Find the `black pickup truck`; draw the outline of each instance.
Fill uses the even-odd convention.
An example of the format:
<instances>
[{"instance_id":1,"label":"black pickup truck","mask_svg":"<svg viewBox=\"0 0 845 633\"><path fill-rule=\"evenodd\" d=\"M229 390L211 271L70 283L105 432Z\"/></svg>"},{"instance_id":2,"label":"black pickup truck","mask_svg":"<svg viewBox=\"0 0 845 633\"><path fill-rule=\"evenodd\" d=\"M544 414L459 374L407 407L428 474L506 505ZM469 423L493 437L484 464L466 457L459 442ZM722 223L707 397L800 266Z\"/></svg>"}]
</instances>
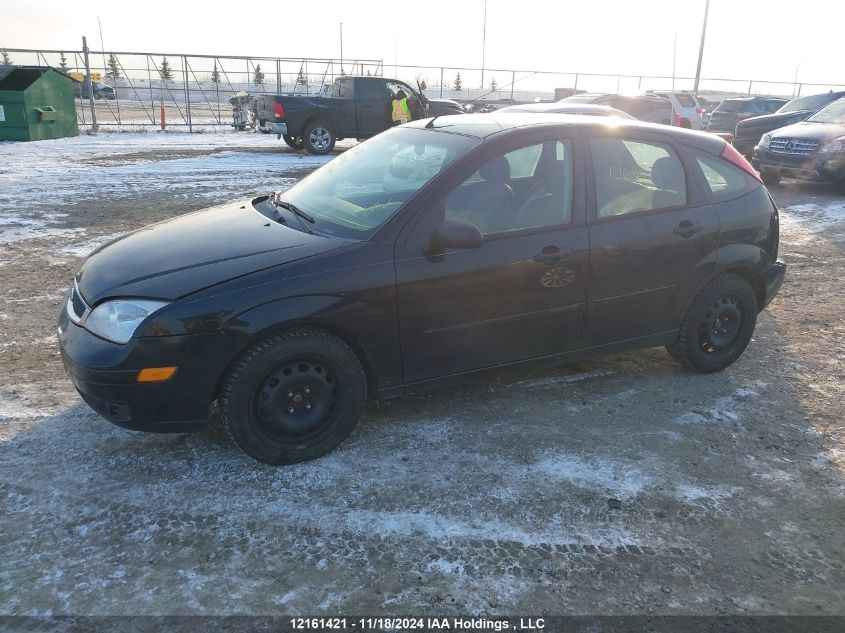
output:
<instances>
[{"instance_id":1,"label":"black pickup truck","mask_svg":"<svg viewBox=\"0 0 845 633\"><path fill-rule=\"evenodd\" d=\"M262 132L275 133L294 149L304 149L313 154L328 154L337 141L345 138L366 139L391 127L392 96L400 89L408 96L412 113L418 118L463 113L459 103L448 100L431 100L401 81L380 77L358 76L344 76L335 79L328 96L263 95L256 98L254 109L256 129Z\"/></svg>"}]
</instances>

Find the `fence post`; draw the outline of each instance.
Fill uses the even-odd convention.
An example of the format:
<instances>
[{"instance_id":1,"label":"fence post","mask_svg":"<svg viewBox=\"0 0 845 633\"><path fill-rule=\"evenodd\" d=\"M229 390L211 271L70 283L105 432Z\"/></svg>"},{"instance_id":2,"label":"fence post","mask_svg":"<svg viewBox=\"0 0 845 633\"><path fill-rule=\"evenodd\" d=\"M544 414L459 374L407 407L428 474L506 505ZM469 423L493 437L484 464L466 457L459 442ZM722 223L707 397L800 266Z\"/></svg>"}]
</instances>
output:
<instances>
[{"instance_id":1,"label":"fence post","mask_svg":"<svg viewBox=\"0 0 845 633\"><path fill-rule=\"evenodd\" d=\"M281 94L282 90L281 89L281 84L280 65L280 61L278 58L276 61L277 87L277 94Z\"/></svg>"},{"instance_id":2,"label":"fence post","mask_svg":"<svg viewBox=\"0 0 845 633\"><path fill-rule=\"evenodd\" d=\"M85 69L85 79L83 83L83 94L86 86L87 86L89 95L89 101L92 118L92 128L95 133L98 131L98 126L96 118L96 113L94 100L93 87L91 80L89 57L89 50L87 44L87 40L85 36L83 36L83 49Z\"/></svg>"},{"instance_id":3,"label":"fence post","mask_svg":"<svg viewBox=\"0 0 845 633\"><path fill-rule=\"evenodd\" d=\"M190 99L190 95L188 83L187 64L186 56L183 55L182 59L183 63L184 92L185 93L187 114L187 119L189 130L189 132L192 132L191 106Z\"/></svg>"},{"instance_id":4,"label":"fence post","mask_svg":"<svg viewBox=\"0 0 845 633\"><path fill-rule=\"evenodd\" d=\"M802 88L803 84L799 82L798 86L798 90L797 97L800 97L801 95Z\"/></svg>"},{"instance_id":5,"label":"fence post","mask_svg":"<svg viewBox=\"0 0 845 633\"><path fill-rule=\"evenodd\" d=\"M512 71L512 79L510 88L510 98L512 102L513 100L514 93L515 75L515 71L516 70Z\"/></svg>"},{"instance_id":6,"label":"fence post","mask_svg":"<svg viewBox=\"0 0 845 633\"><path fill-rule=\"evenodd\" d=\"M573 90L577 91L578 87L578 82L579 76L577 72L575 75L574 87Z\"/></svg>"},{"instance_id":7,"label":"fence post","mask_svg":"<svg viewBox=\"0 0 845 633\"><path fill-rule=\"evenodd\" d=\"M444 70L442 66L440 69L440 98L443 98L443 90L444 74Z\"/></svg>"},{"instance_id":8,"label":"fence post","mask_svg":"<svg viewBox=\"0 0 845 633\"><path fill-rule=\"evenodd\" d=\"M748 86L748 96L750 96L752 91L752 88L753 80L750 80Z\"/></svg>"}]
</instances>

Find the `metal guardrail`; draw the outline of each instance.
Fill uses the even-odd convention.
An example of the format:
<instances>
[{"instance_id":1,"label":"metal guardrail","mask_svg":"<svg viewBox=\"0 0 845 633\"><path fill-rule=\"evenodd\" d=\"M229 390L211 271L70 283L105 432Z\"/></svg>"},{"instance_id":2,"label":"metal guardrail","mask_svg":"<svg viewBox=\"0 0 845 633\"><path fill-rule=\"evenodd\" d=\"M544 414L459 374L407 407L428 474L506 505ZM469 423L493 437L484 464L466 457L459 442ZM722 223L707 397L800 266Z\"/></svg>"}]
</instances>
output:
<instances>
[{"instance_id":1,"label":"metal guardrail","mask_svg":"<svg viewBox=\"0 0 845 633\"><path fill-rule=\"evenodd\" d=\"M377 59L295 58L252 56L229 56L174 53L89 51L87 68L84 50L4 49L16 64L49 65L96 79L114 88L114 100L96 92L94 100L80 92L77 101L77 115L81 126L90 126L94 115L99 126L187 128L190 132L207 126L232 126L232 107L228 100L242 92L250 94L316 94L342 74L366 74L395 77L414 84L419 80L428 96L470 101L478 99L524 102L554 99L556 89L596 92L632 92L650 90L692 90L695 78L652 75L634 75L528 70L386 64ZM718 101L727 96L765 94L789 97L834 89L845 89L845 84L725 78L701 78L698 94L706 97L712 93Z\"/></svg>"}]
</instances>

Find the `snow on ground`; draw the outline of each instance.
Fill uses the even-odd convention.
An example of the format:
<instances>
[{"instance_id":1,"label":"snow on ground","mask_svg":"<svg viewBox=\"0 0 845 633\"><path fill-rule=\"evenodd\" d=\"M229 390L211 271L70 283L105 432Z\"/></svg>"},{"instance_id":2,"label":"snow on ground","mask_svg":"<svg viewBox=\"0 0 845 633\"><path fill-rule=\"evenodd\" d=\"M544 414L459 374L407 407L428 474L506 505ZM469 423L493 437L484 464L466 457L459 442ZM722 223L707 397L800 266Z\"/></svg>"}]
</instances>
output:
<instances>
[{"instance_id":1,"label":"snow on ground","mask_svg":"<svg viewBox=\"0 0 845 633\"><path fill-rule=\"evenodd\" d=\"M812 202L787 206L781 210L780 218L782 231L792 237L792 241L803 244L816 239L816 234L828 231L840 231L845 229L845 200L840 201L827 201L819 203Z\"/></svg>"},{"instance_id":2,"label":"snow on ground","mask_svg":"<svg viewBox=\"0 0 845 633\"><path fill-rule=\"evenodd\" d=\"M210 204L262 191L267 182L278 181L278 189L292 185L299 171L322 165L333 157L314 156L291 151L273 135L231 132L203 134L171 133L113 133L25 143L0 142L0 246L35 238L60 236L67 230L56 228L66 216L62 209L89 203L92 199L141 197L157 191L176 197L205 200Z\"/></svg>"}]
</instances>

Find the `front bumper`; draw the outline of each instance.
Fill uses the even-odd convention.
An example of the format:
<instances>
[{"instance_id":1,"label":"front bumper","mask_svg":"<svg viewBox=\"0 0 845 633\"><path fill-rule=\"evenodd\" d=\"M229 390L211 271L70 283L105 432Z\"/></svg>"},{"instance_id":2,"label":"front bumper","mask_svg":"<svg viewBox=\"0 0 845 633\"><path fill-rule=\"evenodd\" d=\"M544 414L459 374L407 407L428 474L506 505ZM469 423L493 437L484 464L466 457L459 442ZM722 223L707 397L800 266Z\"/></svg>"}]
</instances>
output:
<instances>
[{"instance_id":1,"label":"front bumper","mask_svg":"<svg viewBox=\"0 0 845 633\"><path fill-rule=\"evenodd\" d=\"M157 432L183 432L200 430L206 427L209 406L214 398L218 382L229 363L242 349L240 344L219 334L199 334L133 339L125 345L115 344L97 337L68 319L66 310L62 310L59 321L59 341L62 359L68 376L84 400L99 414L118 426L134 430ZM137 383L138 372L143 368L177 366L177 373L166 382Z\"/></svg>"},{"instance_id":2,"label":"front bumper","mask_svg":"<svg viewBox=\"0 0 845 633\"><path fill-rule=\"evenodd\" d=\"M798 155L784 154L771 152L758 146L753 149L752 166L762 173L774 174L779 176L804 180L834 182L839 183L845 181L845 156L838 154L822 154Z\"/></svg>"},{"instance_id":3,"label":"front bumper","mask_svg":"<svg viewBox=\"0 0 845 633\"><path fill-rule=\"evenodd\" d=\"M764 304L761 309L767 306L778 293L785 279L786 267L786 263L781 260L777 260L773 265L766 270L763 277L765 288L765 295Z\"/></svg>"}]
</instances>

